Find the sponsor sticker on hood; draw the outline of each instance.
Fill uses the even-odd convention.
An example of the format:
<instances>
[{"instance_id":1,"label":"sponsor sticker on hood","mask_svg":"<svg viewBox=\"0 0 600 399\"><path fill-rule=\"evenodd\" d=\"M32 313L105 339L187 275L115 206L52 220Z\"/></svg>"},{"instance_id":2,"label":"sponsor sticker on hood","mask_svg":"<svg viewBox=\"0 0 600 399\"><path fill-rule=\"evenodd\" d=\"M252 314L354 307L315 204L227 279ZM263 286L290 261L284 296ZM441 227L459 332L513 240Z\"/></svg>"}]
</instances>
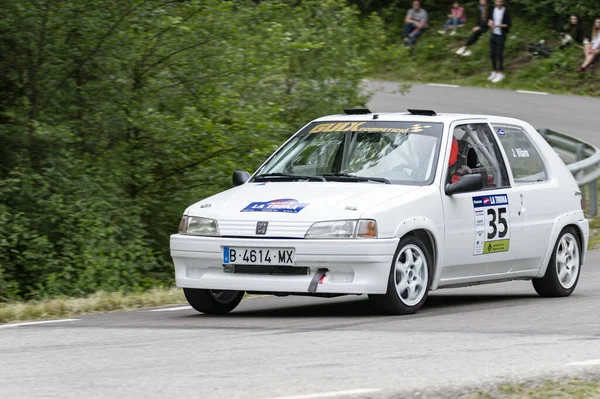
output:
<instances>
[{"instance_id":1,"label":"sponsor sticker on hood","mask_svg":"<svg viewBox=\"0 0 600 399\"><path fill-rule=\"evenodd\" d=\"M305 203L301 203L295 199L278 199L265 202L253 202L248 205L239 212L270 212L293 213L297 213L309 204Z\"/></svg>"}]
</instances>

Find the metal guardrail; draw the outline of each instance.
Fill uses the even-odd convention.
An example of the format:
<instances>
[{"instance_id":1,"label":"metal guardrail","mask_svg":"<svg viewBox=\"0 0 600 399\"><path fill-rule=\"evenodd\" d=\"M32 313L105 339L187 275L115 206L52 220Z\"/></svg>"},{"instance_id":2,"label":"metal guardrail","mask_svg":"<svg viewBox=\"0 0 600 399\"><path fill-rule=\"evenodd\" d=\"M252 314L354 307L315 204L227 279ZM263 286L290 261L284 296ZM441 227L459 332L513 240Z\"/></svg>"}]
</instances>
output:
<instances>
[{"instance_id":1,"label":"metal guardrail","mask_svg":"<svg viewBox=\"0 0 600 399\"><path fill-rule=\"evenodd\" d=\"M567 135L549 129L543 128L538 130L544 139L559 153L575 161L571 163L569 161L565 162L568 168L575 178L579 186L582 190L582 197L584 200L584 206L587 206L589 215L593 216L597 216L598 212L598 185L597 181L600 177L600 149L591 144ZM588 192L586 197L586 188Z\"/></svg>"}]
</instances>

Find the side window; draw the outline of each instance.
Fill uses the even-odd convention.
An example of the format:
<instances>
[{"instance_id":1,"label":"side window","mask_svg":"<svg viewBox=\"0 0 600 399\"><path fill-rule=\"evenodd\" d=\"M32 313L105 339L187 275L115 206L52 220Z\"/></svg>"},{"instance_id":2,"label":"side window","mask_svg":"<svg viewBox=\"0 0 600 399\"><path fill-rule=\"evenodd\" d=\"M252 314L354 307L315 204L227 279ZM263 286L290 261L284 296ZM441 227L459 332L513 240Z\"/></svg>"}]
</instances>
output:
<instances>
[{"instance_id":1,"label":"side window","mask_svg":"<svg viewBox=\"0 0 600 399\"><path fill-rule=\"evenodd\" d=\"M512 125L493 125L506 154L516 183L529 183L539 181L546 181L548 178L545 165L541 156L525 132L521 127Z\"/></svg>"},{"instance_id":2,"label":"side window","mask_svg":"<svg viewBox=\"0 0 600 399\"><path fill-rule=\"evenodd\" d=\"M452 152L448 172L448 182L453 183L457 181L463 176L467 174L478 174L482 175L483 181L483 190L489 189L509 187L509 181L506 167L502 158L500 149L495 140L493 134L488 124L482 123L469 124L459 125L454 128L453 135Z\"/></svg>"}]
</instances>

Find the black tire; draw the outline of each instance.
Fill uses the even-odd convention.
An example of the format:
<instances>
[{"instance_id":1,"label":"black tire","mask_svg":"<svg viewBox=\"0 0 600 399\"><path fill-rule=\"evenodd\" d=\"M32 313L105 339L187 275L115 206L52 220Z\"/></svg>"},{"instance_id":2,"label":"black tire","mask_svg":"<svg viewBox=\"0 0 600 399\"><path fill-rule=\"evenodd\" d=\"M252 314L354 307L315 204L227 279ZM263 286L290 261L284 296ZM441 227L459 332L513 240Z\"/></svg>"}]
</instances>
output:
<instances>
[{"instance_id":1,"label":"black tire","mask_svg":"<svg viewBox=\"0 0 600 399\"><path fill-rule=\"evenodd\" d=\"M561 232L553 249L553 252L546 271L544 277L532 279L533 286L536 292L543 297L563 297L570 296L576 288L581 271L581 243L578 235L574 228L570 227L566 227ZM565 274L561 278L562 269L566 270L569 279L565 281ZM571 275L576 272L576 276Z\"/></svg>"},{"instance_id":2,"label":"black tire","mask_svg":"<svg viewBox=\"0 0 600 399\"><path fill-rule=\"evenodd\" d=\"M423 305L426 301L431 283L433 263L432 255L421 239L412 235L408 235L402 238L394 255L393 261L390 270L386 295L369 295L370 300L375 307L388 314L395 315L406 315L416 313ZM413 257L417 254L426 264L415 273L415 267L409 269L409 273L404 273L398 263L403 264L410 263L407 258L409 249ZM397 288L397 281L402 282L407 280L420 288L419 293L414 298L410 298L409 283L405 289ZM426 276L422 275L426 272Z\"/></svg>"},{"instance_id":3,"label":"black tire","mask_svg":"<svg viewBox=\"0 0 600 399\"><path fill-rule=\"evenodd\" d=\"M201 289L183 288L184 294L189 304L198 312L209 314L226 314L236 308L244 297L244 291L235 291L217 290Z\"/></svg>"}]
</instances>

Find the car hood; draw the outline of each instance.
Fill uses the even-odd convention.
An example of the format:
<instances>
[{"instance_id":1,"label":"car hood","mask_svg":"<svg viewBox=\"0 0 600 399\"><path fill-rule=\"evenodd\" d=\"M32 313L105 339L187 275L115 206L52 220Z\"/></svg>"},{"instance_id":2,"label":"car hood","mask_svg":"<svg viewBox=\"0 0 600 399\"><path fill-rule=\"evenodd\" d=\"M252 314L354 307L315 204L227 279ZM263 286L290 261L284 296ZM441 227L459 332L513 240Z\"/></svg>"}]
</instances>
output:
<instances>
[{"instance_id":1,"label":"car hood","mask_svg":"<svg viewBox=\"0 0 600 399\"><path fill-rule=\"evenodd\" d=\"M420 189L419 186L392 185L377 183L313 182L270 182L268 183L248 183L225 191L205 199L189 207L185 212L191 216L202 216L219 220L262 221L285 221L312 222L323 220L358 218L367 210L392 199Z\"/></svg>"}]
</instances>

